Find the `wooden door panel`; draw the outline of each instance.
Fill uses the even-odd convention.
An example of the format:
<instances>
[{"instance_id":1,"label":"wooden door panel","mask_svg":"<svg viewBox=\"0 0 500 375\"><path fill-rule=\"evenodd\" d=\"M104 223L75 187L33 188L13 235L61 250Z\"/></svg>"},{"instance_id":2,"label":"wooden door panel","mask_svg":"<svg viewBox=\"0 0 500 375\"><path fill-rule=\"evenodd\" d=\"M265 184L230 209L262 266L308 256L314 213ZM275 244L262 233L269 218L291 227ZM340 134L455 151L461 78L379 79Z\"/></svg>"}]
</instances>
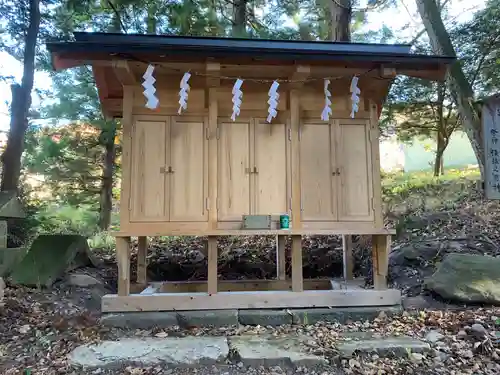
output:
<instances>
[{"instance_id":1,"label":"wooden door panel","mask_svg":"<svg viewBox=\"0 0 500 375\"><path fill-rule=\"evenodd\" d=\"M369 134L369 123L365 121L358 121L342 120L338 122L337 133L337 161L340 168L338 204L339 210L339 220L344 221L372 221L374 217L372 203L373 194L372 183L372 172L371 149Z\"/></svg>"},{"instance_id":2,"label":"wooden door panel","mask_svg":"<svg viewBox=\"0 0 500 375\"><path fill-rule=\"evenodd\" d=\"M255 182L255 192L254 196L256 200L253 214L281 214L287 212L287 170L286 147L286 124L269 124L263 121L255 120L255 145L254 149L255 163L258 173L254 174Z\"/></svg>"},{"instance_id":3,"label":"wooden door panel","mask_svg":"<svg viewBox=\"0 0 500 375\"><path fill-rule=\"evenodd\" d=\"M300 167L301 189L301 199L302 221L332 221L336 220L336 207L334 198L333 171L332 132L330 124L320 123L302 123L300 130Z\"/></svg>"},{"instance_id":4,"label":"wooden door panel","mask_svg":"<svg viewBox=\"0 0 500 375\"><path fill-rule=\"evenodd\" d=\"M207 197L207 145L205 141L205 124L203 120L195 121L191 121L180 118L173 118L170 127L170 166L173 173L169 173L170 187L170 221L185 221L189 222L198 221L206 221L208 217L207 214L205 201Z\"/></svg>"},{"instance_id":5,"label":"wooden door panel","mask_svg":"<svg viewBox=\"0 0 500 375\"><path fill-rule=\"evenodd\" d=\"M250 191L250 122L221 122L219 126L218 159L218 198L219 202L218 221L241 221L244 214L250 214L250 206L251 202Z\"/></svg>"},{"instance_id":6,"label":"wooden door panel","mask_svg":"<svg viewBox=\"0 0 500 375\"><path fill-rule=\"evenodd\" d=\"M131 164L132 168L131 179L130 221L135 222L142 221L146 222L151 221L168 221L169 214L168 213L166 177L161 171L166 165L166 153L167 123L164 121L136 121L134 125L133 134L131 143L132 147Z\"/></svg>"}]
</instances>

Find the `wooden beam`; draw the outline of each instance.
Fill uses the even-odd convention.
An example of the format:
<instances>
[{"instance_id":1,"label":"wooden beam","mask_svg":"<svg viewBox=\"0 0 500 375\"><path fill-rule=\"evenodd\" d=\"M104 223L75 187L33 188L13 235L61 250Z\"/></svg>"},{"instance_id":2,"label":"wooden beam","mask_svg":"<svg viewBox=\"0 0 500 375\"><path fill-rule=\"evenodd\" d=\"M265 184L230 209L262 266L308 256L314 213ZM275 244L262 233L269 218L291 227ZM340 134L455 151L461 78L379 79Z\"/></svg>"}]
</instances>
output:
<instances>
[{"instance_id":1,"label":"wooden beam","mask_svg":"<svg viewBox=\"0 0 500 375\"><path fill-rule=\"evenodd\" d=\"M286 241L286 236L276 235L276 255L277 277L278 280L286 280L286 247L285 249Z\"/></svg>"},{"instance_id":2,"label":"wooden beam","mask_svg":"<svg viewBox=\"0 0 500 375\"><path fill-rule=\"evenodd\" d=\"M113 60L111 65L117 79L121 82L123 86L130 85L138 85L139 83L128 61L124 60Z\"/></svg>"},{"instance_id":3,"label":"wooden beam","mask_svg":"<svg viewBox=\"0 0 500 375\"><path fill-rule=\"evenodd\" d=\"M298 235L294 235L292 238L291 261L292 265L292 292L303 292L303 275L302 252L302 236Z\"/></svg>"},{"instance_id":4,"label":"wooden beam","mask_svg":"<svg viewBox=\"0 0 500 375\"><path fill-rule=\"evenodd\" d=\"M251 292L220 292L216 294L198 293L176 293L164 294L120 296L114 295L105 295L102 299L102 312L152 311L210 310L219 309L246 309L323 307L388 306L401 304L401 292L395 289L383 290L369 290L349 289L347 290L321 290L297 292L285 291Z\"/></svg>"},{"instance_id":5,"label":"wooden beam","mask_svg":"<svg viewBox=\"0 0 500 375\"><path fill-rule=\"evenodd\" d=\"M289 91L290 99L289 97L290 113L290 123L291 129L290 133L291 139L290 145L291 151L291 193L292 197L291 214L292 230L300 230L302 226L301 219L301 192L300 169L299 151L300 149L299 139L300 123L300 99L298 89L293 89Z\"/></svg>"},{"instance_id":6,"label":"wooden beam","mask_svg":"<svg viewBox=\"0 0 500 375\"><path fill-rule=\"evenodd\" d=\"M353 280L353 273L354 263L353 254L353 250L352 235L342 235L343 255L343 276L345 280Z\"/></svg>"},{"instance_id":7,"label":"wooden beam","mask_svg":"<svg viewBox=\"0 0 500 375\"><path fill-rule=\"evenodd\" d=\"M379 290L387 290L388 261L389 254L391 243L391 237L388 235L372 235L372 251L373 273L373 277L374 289Z\"/></svg>"},{"instance_id":8,"label":"wooden beam","mask_svg":"<svg viewBox=\"0 0 500 375\"><path fill-rule=\"evenodd\" d=\"M208 242L208 269L207 276L208 274L207 286L207 290L209 294L213 294L217 293L218 279L218 259L217 240L217 236L209 236L207 240Z\"/></svg>"},{"instance_id":9,"label":"wooden beam","mask_svg":"<svg viewBox=\"0 0 500 375\"><path fill-rule=\"evenodd\" d=\"M139 236L138 239L137 267L137 278L136 282L140 284L147 284L147 258L148 240L146 236Z\"/></svg>"},{"instance_id":10,"label":"wooden beam","mask_svg":"<svg viewBox=\"0 0 500 375\"><path fill-rule=\"evenodd\" d=\"M300 81L298 82L291 82L289 86L292 89L297 89L303 86L305 82L305 81L311 74L311 66L297 65L294 72L290 78L293 81Z\"/></svg>"},{"instance_id":11,"label":"wooden beam","mask_svg":"<svg viewBox=\"0 0 500 375\"><path fill-rule=\"evenodd\" d=\"M126 296L130 294L130 237L116 237L116 257L118 269L118 296Z\"/></svg>"},{"instance_id":12,"label":"wooden beam","mask_svg":"<svg viewBox=\"0 0 500 375\"><path fill-rule=\"evenodd\" d=\"M207 75L206 78L206 87L219 87L220 85L220 65L221 64L217 63L210 62L206 64L206 71L205 71Z\"/></svg>"}]
</instances>

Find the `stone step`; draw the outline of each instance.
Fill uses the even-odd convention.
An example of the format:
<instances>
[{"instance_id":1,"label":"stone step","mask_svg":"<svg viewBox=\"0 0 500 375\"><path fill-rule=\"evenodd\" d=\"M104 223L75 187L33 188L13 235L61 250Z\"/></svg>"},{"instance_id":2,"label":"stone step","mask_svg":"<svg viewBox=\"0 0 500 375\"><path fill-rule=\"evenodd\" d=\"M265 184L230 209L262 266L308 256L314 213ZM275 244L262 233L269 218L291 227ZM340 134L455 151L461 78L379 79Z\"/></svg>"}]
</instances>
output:
<instances>
[{"instance_id":1,"label":"stone step","mask_svg":"<svg viewBox=\"0 0 500 375\"><path fill-rule=\"evenodd\" d=\"M148 338L126 338L119 341L106 341L96 344L89 344L78 347L70 354L69 359L73 365L85 367L118 367L126 365L148 365L164 364L188 367L221 364L228 360L246 366L289 366L294 367L325 366L329 364L328 359L321 355L317 355L313 337L304 335L288 334L277 337L272 335L245 335L225 337L194 336L182 337ZM328 348L329 350L338 351L341 357L348 357L360 353L377 353L382 356L386 355L406 356L410 353L421 353L431 349L427 343L407 337L395 337L375 338L365 334L348 334L340 337L336 348Z\"/></svg>"}]
</instances>

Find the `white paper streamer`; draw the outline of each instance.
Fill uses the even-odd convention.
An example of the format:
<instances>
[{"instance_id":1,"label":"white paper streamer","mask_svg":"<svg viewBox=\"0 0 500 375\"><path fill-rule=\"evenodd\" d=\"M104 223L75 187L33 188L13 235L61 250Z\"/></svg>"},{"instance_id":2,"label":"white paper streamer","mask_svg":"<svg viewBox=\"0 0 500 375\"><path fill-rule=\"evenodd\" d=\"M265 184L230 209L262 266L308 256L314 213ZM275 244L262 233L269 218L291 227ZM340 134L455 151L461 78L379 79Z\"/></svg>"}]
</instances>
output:
<instances>
[{"instance_id":1,"label":"white paper streamer","mask_svg":"<svg viewBox=\"0 0 500 375\"><path fill-rule=\"evenodd\" d=\"M326 79L325 78L324 82L325 106L321 114L321 119L324 121L328 121L330 116L332 113L331 105L332 103L330 99L331 95L331 92L327 89L330 84L330 80Z\"/></svg>"},{"instance_id":2,"label":"white paper streamer","mask_svg":"<svg viewBox=\"0 0 500 375\"><path fill-rule=\"evenodd\" d=\"M187 72L186 71L183 76L180 83L179 100L178 102L180 106L177 114L181 114L182 110L186 110L187 108L188 93L190 89L188 82L191 76L191 74Z\"/></svg>"},{"instance_id":3,"label":"white paper streamer","mask_svg":"<svg viewBox=\"0 0 500 375\"><path fill-rule=\"evenodd\" d=\"M358 112L358 105L360 100L359 96L360 94L360 90L357 86L359 78L355 76L352 79L350 88L352 105L351 115L350 113L351 118L354 118L356 113Z\"/></svg>"},{"instance_id":4,"label":"white paper streamer","mask_svg":"<svg viewBox=\"0 0 500 375\"><path fill-rule=\"evenodd\" d=\"M243 80L239 79L237 79L233 87L232 92L233 96L232 98L233 106L233 110L231 118L233 122L234 120L235 122L236 117L240 115L240 109L242 101L242 97L243 93L241 90L241 87L243 83Z\"/></svg>"},{"instance_id":5,"label":"white paper streamer","mask_svg":"<svg viewBox=\"0 0 500 375\"><path fill-rule=\"evenodd\" d=\"M279 93L277 92L279 85L278 81L274 81L271 86L268 93L269 97L268 104L269 104L267 122L270 123L277 115L277 109L279 98Z\"/></svg>"},{"instance_id":6,"label":"white paper streamer","mask_svg":"<svg viewBox=\"0 0 500 375\"><path fill-rule=\"evenodd\" d=\"M144 96L146 97L147 101L145 106L150 109L156 109L159 103L159 99L155 95L156 89L154 86L156 79L153 77L154 67L153 65L149 65L145 72L143 76L144 81L142 84L145 90L143 92Z\"/></svg>"}]
</instances>

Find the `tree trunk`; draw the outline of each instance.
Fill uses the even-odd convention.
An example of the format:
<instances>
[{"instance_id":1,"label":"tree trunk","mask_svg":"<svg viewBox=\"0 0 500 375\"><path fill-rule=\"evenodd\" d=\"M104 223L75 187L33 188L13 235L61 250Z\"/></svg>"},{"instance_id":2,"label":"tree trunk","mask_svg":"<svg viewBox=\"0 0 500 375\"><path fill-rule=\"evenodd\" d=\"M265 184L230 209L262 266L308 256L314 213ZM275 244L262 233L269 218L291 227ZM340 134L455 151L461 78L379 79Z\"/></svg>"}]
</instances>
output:
<instances>
[{"instance_id":1,"label":"tree trunk","mask_svg":"<svg viewBox=\"0 0 500 375\"><path fill-rule=\"evenodd\" d=\"M437 177L442 174L444 173L443 168L443 157L445 149L446 146L445 141L441 133L438 130L437 139L437 144L435 160L434 165L434 176Z\"/></svg>"},{"instance_id":2,"label":"tree trunk","mask_svg":"<svg viewBox=\"0 0 500 375\"><path fill-rule=\"evenodd\" d=\"M108 230L111 223L112 203L112 196L114 167L116 156L116 149L114 140L116 132L113 128L113 131L106 132L105 143L105 150L103 166L100 200L99 227L102 230Z\"/></svg>"},{"instance_id":3,"label":"tree trunk","mask_svg":"<svg viewBox=\"0 0 500 375\"><path fill-rule=\"evenodd\" d=\"M21 167L21 160L24 149L24 141L25 135L28 125L28 119L29 109L31 105L31 94L33 87L35 67L35 56L36 46L40 23L40 13L39 0L30 0L29 19L29 23L26 35L23 60L23 76L21 81L21 85L15 84L11 86L12 98L10 128L6 148L1 158L2 162L2 179L0 189L3 191L14 191L18 192Z\"/></svg>"},{"instance_id":4,"label":"tree trunk","mask_svg":"<svg viewBox=\"0 0 500 375\"><path fill-rule=\"evenodd\" d=\"M247 36L246 28L247 20L247 11L246 9L248 0L234 0L233 7L233 19L232 32L232 36L235 37L243 38Z\"/></svg>"},{"instance_id":5,"label":"tree trunk","mask_svg":"<svg viewBox=\"0 0 500 375\"><path fill-rule=\"evenodd\" d=\"M447 73L447 83L453 99L456 104L465 130L471 143L473 149L478 162L481 174L484 178L484 151L481 139L481 124L479 114L473 103L474 97L474 93L471 85L466 78L459 61L455 61L451 66ZM417 7L430 40L434 52L450 56L457 56L449 35L445 28L437 5L435 0L416 0Z\"/></svg>"},{"instance_id":6,"label":"tree trunk","mask_svg":"<svg viewBox=\"0 0 500 375\"><path fill-rule=\"evenodd\" d=\"M147 33L150 34L156 34L157 24L156 11L157 11L155 2L152 2L152 4L148 6L147 13L147 17L146 21L147 25Z\"/></svg>"},{"instance_id":7,"label":"tree trunk","mask_svg":"<svg viewBox=\"0 0 500 375\"><path fill-rule=\"evenodd\" d=\"M329 36L331 41L350 42L351 38L350 25L352 17L352 9L351 0L327 0L331 2L329 3L331 21L330 28L330 34Z\"/></svg>"}]
</instances>

